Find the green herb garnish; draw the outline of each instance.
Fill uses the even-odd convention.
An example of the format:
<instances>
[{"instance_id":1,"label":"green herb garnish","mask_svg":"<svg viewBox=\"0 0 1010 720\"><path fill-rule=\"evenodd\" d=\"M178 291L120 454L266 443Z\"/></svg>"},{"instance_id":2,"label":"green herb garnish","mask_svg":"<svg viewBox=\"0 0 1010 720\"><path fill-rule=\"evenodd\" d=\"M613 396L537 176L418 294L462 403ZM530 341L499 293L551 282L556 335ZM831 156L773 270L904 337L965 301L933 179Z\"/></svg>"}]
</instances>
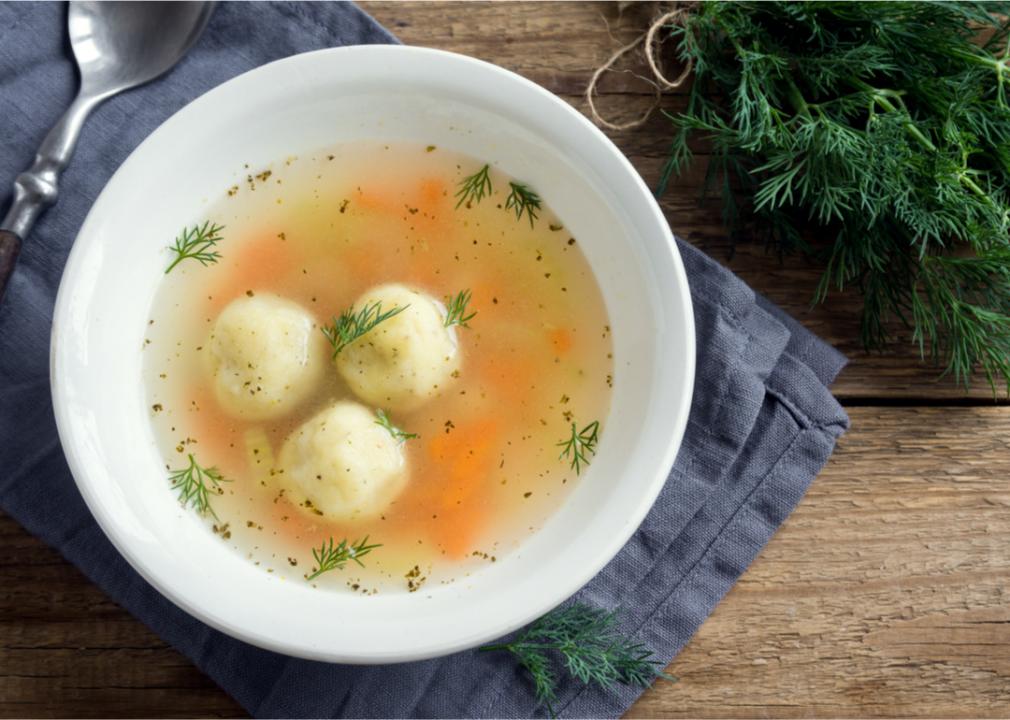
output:
<instances>
[{"instance_id":1,"label":"green herb garnish","mask_svg":"<svg viewBox=\"0 0 1010 720\"><path fill-rule=\"evenodd\" d=\"M469 327L467 323L478 313L475 311L467 315L467 306L471 298L471 290L463 290L455 295L446 298L447 313L444 323L445 327L456 325L464 327Z\"/></svg>"},{"instance_id":2,"label":"green herb garnish","mask_svg":"<svg viewBox=\"0 0 1010 720\"><path fill-rule=\"evenodd\" d=\"M563 449L558 459L570 459L570 466L579 474L583 466L589 464L587 453L594 456L599 434L599 421L593 421L579 431L575 422L571 422L571 437L556 444Z\"/></svg>"},{"instance_id":3,"label":"green herb garnish","mask_svg":"<svg viewBox=\"0 0 1010 720\"><path fill-rule=\"evenodd\" d=\"M368 537L366 536L350 546L346 538L335 545L332 536L328 541L324 541L318 549L313 548L312 553L317 565L311 574L306 577L306 581L310 581L324 573L336 569L342 569L348 561L353 561L363 568L360 558L382 545L378 544L367 545Z\"/></svg>"},{"instance_id":4,"label":"green herb garnish","mask_svg":"<svg viewBox=\"0 0 1010 720\"><path fill-rule=\"evenodd\" d=\"M384 428L397 440L402 443L409 439L413 439L420 437L415 433L407 433L394 425L386 412L382 409L376 411L377 418L379 418L374 422Z\"/></svg>"},{"instance_id":5,"label":"green herb garnish","mask_svg":"<svg viewBox=\"0 0 1010 720\"><path fill-rule=\"evenodd\" d=\"M505 210L514 209L517 219L521 219L524 212L526 213L532 228L537 217L537 212L541 210L542 202L538 194L525 184L513 181L509 181L511 191L506 200Z\"/></svg>"},{"instance_id":6,"label":"green herb garnish","mask_svg":"<svg viewBox=\"0 0 1010 720\"><path fill-rule=\"evenodd\" d=\"M334 317L332 325L323 326L322 332L333 348L333 358L337 356L341 350L373 329L382 322L398 314L410 306L395 306L390 310L383 312L381 308L381 300L370 305L366 304L360 311L355 312L353 305L346 310L338 317Z\"/></svg>"},{"instance_id":7,"label":"green herb garnish","mask_svg":"<svg viewBox=\"0 0 1010 720\"><path fill-rule=\"evenodd\" d=\"M736 237L746 232L742 208L782 251L800 250L825 266L814 300L823 303L831 291L854 286L863 296L861 335L866 348L880 348L893 340L895 327L907 326L919 351L964 385L980 369L993 389L1010 382L1010 113L1006 89L1010 62L1010 31L1005 4L946 2L876 2L834 3L781 2L703 2L681 17L683 24L670 28L682 61L693 65L695 75L684 113L671 118L676 130L659 192L673 173L685 170L693 157L687 141L692 132L707 138L709 174L722 188L725 223Z\"/></svg>"},{"instance_id":8,"label":"green herb garnish","mask_svg":"<svg viewBox=\"0 0 1010 720\"><path fill-rule=\"evenodd\" d=\"M657 678L676 680L663 671L660 663L645 645L621 634L616 627L617 615L577 603L554 610L537 620L510 642L481 647L480 651L508 651L531 676L537 701L553 718L559 680L552 656L559 656L566 671L583 684L595 684L607 690L617 684L647 687Z\"/></svg>"},{"instance_id":9,"label":"green herb garnish","mask_svg":"<svg viewBox=\"0 0 1010 720\"><path fill-rule=\"evenodd\" d=\"M506 199L505 210L514 210L517 219L521 219L525 212L532 228L542 206L542 201L539 195L526 184L514 181L509 181L510 192ZM478 172L463 179L455 195L457 199L456 209L465 204L469 206L479 202L494 191L489 175L490 166L486 163Z\"/></svg>"},{"instance_id":10,"label":"green herb garnish","mask_svg":"<svg viewBox=\"0 0 1010 720\"><path fill-rule=\"evenodd\" d=\"M458 200L455 207L458 208L465 204L468 206L473 203L477 203L493 192L493 188L489 175L490 168L489 164L485 164L479 171L463 179L455 195Z\"/></svg>"},{"instance_id":11,"label":"green herb garnish","mask_svg":"<svg viewBox=\"0 0 1010 720\"><path fill-rule=\"evenodd\" d=\"M222 238L220 234L224 227L206 221L201 225L197 224L190 228L184 228L180 234L175 240L175 244L168 247L176 256L172 263L165 269L166 275L181 262L186 259L192 258L204 266L216 263L221 256L214 248Z\"/></svg>"},{"instance_id":12,"label":"green herb garnish","mask_svg":"<svg viewBox=\"0 0 1010 720\"><path fill-rule=\"evenodd\" d=\"M219 484L230 481L225 479L215 467L203 468L197 462L193 454L188 454L189 466L179 470L172 470L169 478L172 490L177 490L179 494L178 499L183 506L193 506L200 515L211 514L215 519L219 519L211 506L210 497L211 493L221 495L223 491Z\"/></svg>"}]
</instances>

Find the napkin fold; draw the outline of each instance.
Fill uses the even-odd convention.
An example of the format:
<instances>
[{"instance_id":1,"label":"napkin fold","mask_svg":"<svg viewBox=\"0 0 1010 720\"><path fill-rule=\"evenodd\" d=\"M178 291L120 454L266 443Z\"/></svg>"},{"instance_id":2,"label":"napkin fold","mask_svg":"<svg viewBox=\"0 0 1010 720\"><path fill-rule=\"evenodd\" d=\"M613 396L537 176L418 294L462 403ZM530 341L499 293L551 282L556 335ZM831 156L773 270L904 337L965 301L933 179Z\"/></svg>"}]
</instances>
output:
<instances>
[{"instance_id":1,"label":"napkin fold","mask_svg":"<svg viewBox=\"0 0 1010 720\"><path fill-rule=\"evenodd\" d=\"M506 654L465 652L429 661L387 666L341 666L290 658L247 645L207 627L170 603L139 577L110 544L86 508L71 477L59 445L51 406L48 370L49 332L56 290L69 248L90 206L115 169L144 137L186 102L239 73L295 53L346 44L396 42L393 37L353 4L221 3L202 39L169 76L103 104L85 127L75 157L64 176L59 204L46 214L29 237L0 312L0 507L29 531L57 549L109 595L195 663L252 714L261 717L524 717L539 715L528 680ZM575 598L598 607L620 610L623 631L635 636L666 663L681 649L793 509L847 427L847 417L827 388L844 364L844 358L703 253L678 240L691 287L697 331L698 368L690 420L676 464L656 504L629 543ZM6 188L29 163L43 136L73 95L77 79L65 43L65 6L51 3L0 3L0 188ZM556 709L562 717L607 717L622 714L642 691L628 686L610 691L565 680Z\"/></svg>"}]
</instances>

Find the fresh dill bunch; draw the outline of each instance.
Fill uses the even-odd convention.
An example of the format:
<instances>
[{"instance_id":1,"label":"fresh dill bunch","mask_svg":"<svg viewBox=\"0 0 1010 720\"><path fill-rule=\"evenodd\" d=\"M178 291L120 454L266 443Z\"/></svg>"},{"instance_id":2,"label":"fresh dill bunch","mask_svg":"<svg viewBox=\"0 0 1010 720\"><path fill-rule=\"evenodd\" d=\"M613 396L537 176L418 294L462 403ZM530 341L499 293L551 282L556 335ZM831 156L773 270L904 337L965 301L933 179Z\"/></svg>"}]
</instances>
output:
<instances>
[{"instance_id":1,"label":"fresh dill bunch","mask_svg":"<svg viewBox=\"0 0 1010 720\"><path fill-rule=\"evenodd\" d=\"M188 228L184 228L175 239L174 244L168 249L175 254L175 258L165 270L165 275L173 269L183 260L191 258L198 261L203 266L216 263L221 256L214 247L222 240L221 232L225 227L206 220L202 225L198 224Z\"/></svg>"},{"instance_id":2,"label":"fresh dill bunch","mask_svg":"<svg viewBox=\"0 0 1010 720\"><path fill-rule=\"evenodd\" d=\"M528 186L522 183L510 181L510 193L506 199L505 210L514 209L517 220L522 218L523 214L526 213L532 228L542 206L542 201L539 195Z\"/></svg>"},{"instance_id":3,"label":"fresh dill bunch","mask_svg":"<svg viewBox=\"0 0 1010 720\"><path fill-rule=\"evenodd\" d=\"M405 310L410 305L396 306L383 313L380 300L372 304L367 304L360 310L356 312L353 306L347 309L338 317L334 317L331 325L323 326L321 330L333 349L333 357L337 356L344 348L373 329L378 325Z\"/></svg>"},{"instance_id":4,"label":"fresh dill bunch","mask_svg":"<svg viewBox=\"0 0 1010 720\"><path fill-rule=\"evenodd\" d=\"M587 453L594 456L599 437L599 421L593 421L579 431L575 422L571 422L571 432L570 437L556 444L563 449L558 459L569 459L571 468L580 474L582 467L589 464L589 459Z\"/></svg>"},{"instance_id":5,"label":"fresh dill bunch","mask_svg":"<svg viewBox=\"0 0 1010 720\"><path fill-rule=\"evenodd\" d=\"M391 434L393 438L402 443L410 439L415 439L419 437L416 433L408 433L399 428L394 425L384 409L379 409L375 412L378 419L374 422L383 427Z\"/></svg>"},{"instance_id":6,"label":"fresh dill bunch","mask_svg":"<svg viewBox=\"0 0 1010 720\"><path fill-rule=\"evenodd\" d=\"M172 490L178 491L179 502L184 506L193 506L200 515L211 514L215 519L219 519L212 507L210 498L211 494L223 494L223 489L219 486L224 482L228 482L215 467L204 468L198 464L193 454L188 454L188 466L178 470L171 470L169 478Z\"/></svg>"},{"instance_id":7,"label":"fresh dill bunch","mask_svg":"<svg viewBox=\"0 0 1010 720\"><path fill-rule=\"evenodd\" d=\"M675 679L663 671L661 664L645 645L621 634L617 627L617 614L576 603L552 611L533 623L510 642L480 647L481 651L509 651L530 675L538 703L554 718L559 679L554 658L560 658L563 669L583 684L595 684L607 690L618 684L648 687L656 678Z\"/></svg>"},{"instance_id":8,"label":"fresh dill bunch","mask_svg":"<svg viewBox=\"0 0 1010 720\"><path fill-rule=\"evenodd\" d=\"M490 164L485 164L482 168L472 175L468 176L462 180L455 196L458 200L456 205L457 209L464 204L468 206L479 202L485 197L490 195L494 190L489 176Z\"/></svg>"},{"instance_id":9,"label":"fresh dill bunch","mask_svg":"<svg viewBox=\"0 0 1010 720\"><path fill-rule=\"evenodd\" d=\"M319 548L313 548L312 553L316 563L312 573L305 578L308 582L325 573L337 569L342 569L348 561L353 561L363 568L360 558L382 545L378 544L367 545L368 536L350 545L346 538L336 545L332 536L327 541L323 541Z\"/></svg>"},{"instance_id":10,"label":"fresh dill bunch","mask_svg":"<svg viewBox=\"0 0 1010 720\"><path fill-rule=\"evenodd\" d=\"M723 197L723 218L735 238L745 231L745 217L782 251L802 251L825 266L814 300L825 303L831 292L854 286L863 296L861 335L866 348L882 348L893 339L895 322L908 328L920 351L966 387L976 371L984 374L993 390L1010 383L1010 113L1005 85L1010 71L1010 5L1005 3L895 2L703 2L669 33L678 42L680 59L693 64L695 75L684 112L671 116L675 132L659 191L692 161L691 135L706 137L711 147L707 185L719 184Z\"/></svg>"},{"instance_id":11,"label":"fresh dill bunch","mask_svg":"<svg viewBox=\"0 0 1010 720\"><path fill-rule=\"evenodd\" d=\"M445 327L450 327L454 325L458 325L464 327L469 327L467 323L478 313L475 311L466 315L468 303L471 299L471 291L468 289L461 291L454 296L447 296L446 301L447 314L444 323Z\"/></svg>"}]
</instances>

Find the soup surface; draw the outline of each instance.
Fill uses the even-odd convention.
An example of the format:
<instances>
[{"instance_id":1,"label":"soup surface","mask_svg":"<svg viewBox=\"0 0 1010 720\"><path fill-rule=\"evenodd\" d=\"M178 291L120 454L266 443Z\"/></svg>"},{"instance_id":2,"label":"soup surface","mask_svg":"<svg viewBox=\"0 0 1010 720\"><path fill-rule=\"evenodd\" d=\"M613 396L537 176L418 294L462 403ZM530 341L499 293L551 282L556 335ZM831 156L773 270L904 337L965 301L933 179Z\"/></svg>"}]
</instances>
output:
<instances>
[{"instance_id":1,"label":"soup surface","mask_svg":"<svg viewBox=\"0 0 1010 720\"><path fill-rule=\"evenodd\" d=\"M144 347L144 368L152 425L165 460L166 482L218 537L267 572L323 588L360 593L424 591L462 578L514 550L558 508L590 461L609 408L612 362L608 320L602 297L577 241L530 188L475 159L430 146L358 142L241 171L234 185L208 204L186 238L196 240L217 229L199 258L166 252L167 273L155 299ZM310 455L331 450L335 420L317 420L339 401L358 403L356 433L377 427L387 464L368 465L374 453L351 444L346 469L375 500L347 512L329 512L292 486L296 472L284 458L299 456L302 482L329 482ZM438 319L416 343L443 374L407 403L382 389L377 395L359 387L352 372L375 374L366 351L407 321L407 305ZM219 366L225 317L275 354L277 372L286 372L294 355L283 356L301 313L308 319L304 348L320 368L280 382L277 398L253 375L234 389L235 402L260 402L265 412L238 410L216 383L242 380L242 368L226 374ZM344 312L347 321L366 310L365 332L343 347L337 327ZM414 293L367 300L370 290L391 284ZM264 313L263 308L286 308L287 326ZM403 312L367 328L369 321L398 308ZM398 362L412 362L400 348L392 348ZM333 362L336 349L353 371ZM241 306L244 326L233 319Z\"/></svg>"}]
</instances>

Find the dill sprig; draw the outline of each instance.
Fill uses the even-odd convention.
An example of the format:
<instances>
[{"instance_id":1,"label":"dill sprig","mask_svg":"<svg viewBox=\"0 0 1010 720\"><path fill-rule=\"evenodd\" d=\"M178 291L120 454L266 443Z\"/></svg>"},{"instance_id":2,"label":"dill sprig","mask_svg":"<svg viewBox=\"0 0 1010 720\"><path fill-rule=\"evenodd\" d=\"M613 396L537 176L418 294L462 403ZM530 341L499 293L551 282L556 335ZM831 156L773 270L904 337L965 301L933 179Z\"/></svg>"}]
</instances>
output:
<instances>
[{"instance_id":1,"label":"dill sprig","mask_svg":"<svg viewBox=\"0 0 1010 720\"><path fill-rule=\"evenodd\" d=\"M319 548L313 548L312 553L316 563L312 573L306 577L307 582L313 580L322 574L337 569L342 569L348 561L353 561L363 568L360 558L382 545L378 544L367 545L368 536L352 544L345 539L335 544L332 535L328 541L323 541Z\"/></svg>"},{"instance_id":2,"label":"dill sprig","mask_svg":"<svg viewBox=\"0 0 1010 720\"><path fill-rule=\"evenodd\" d=\"M576 422L571 422L571 433L569 438L556 444L563 449L558 459L569 459L571 468L580 474L582 467L589 464L589 459L587 455L595 455L596 447L599 437L599 421L593 421L578 431Z\"/></svg>"},{"instance_id":3,"label":"dill sprig","mask_svg":"<svg viewBox=\"0 0 1010 720\"><path fill-rule=\"evenodd\" d=\"M373 329L382 322L393 317L409 307L409 305L395 307L383 313L380 300L374 303L367 304L356 313L353 306L347 309L338 317L334 317L331 325L323 326L321 330L333 349L333 357L337 356L341 350Z\"/></svg>"},{"instance_id":4,"label":"dill sprig","mask_svg":"<svg viewBox=\"0 0 1010 720\"><path fill-rule=\"evenodd\" d=\"M446 301L447 314L444 323L445 327L456 325L464 327L469 327L467 323L478 313L475 311L467 315L466 313L468 304L471 299L471 291L469 289L461 291L454 296L447 296Z\"/></svg>"},{"instance_id":5,"label":"dill sprig","mask_svg":"<svg viewBox=\"0 0 1010 720\"><path fill-rule=\"evenodd\" d=\"M175 258L165 271L165 275L186 259L194 259L204 266L216 263L221 256L214 248L222 238L220 234L225 227L206 221L201 225L197 224L190 228L184 228L176 238L173 246L169 246L169 250L175 253Z\"/></svg>"},{"instance_id":6,"label":"dill sprig","mask_svg":"<svg viewBox=\"0 0 1010 720\"><path fill-rule=\"evenodd\" d=\"M171 489L179 491L178 499L183 506L193 506L200 515L211 514L215 519L219 519L211 505L210 494L223 494L220 484L227 481L215 467L205 468L199 465L193 454L188 454L189 465L185 468L170 471Z\"/></svg>"},{"instance_id":7,"label":"dill sprig","mask_svg":"<svg viewBox=\"0 0 1010 720\"><path fill-rule=\"evenodd\" d=\"M540 196L527 185L511 180L509 184L511 190L506 200L505 210L511 209L515 211L517 220L522 218L523 213L527 214L532 229L534 222L538 217L537 213L541 210L542 202Z\"/></svg>"},{"instance_id":8,"label":"dill sprig","mask_svg":"<svg viewBox=\"0 0 1010 720\"><path fill-rule=\"evenodd\" d=\"M724 221L736 238L747 228L742 218L754 221L782 251L799 250L820 261L825 269L814 300L824 303L832 291L854 286L863 296L861 335L866 348L881 348L893 340L896 327L906 326L920 351L964 385L980 370L996 393L997 385L1010 386L1010 111L1006 88L1010 62L1010 5L1003 3L944 2L821 3L819 2L703 2L670 31L679 44L680 59L694 64L695 76L684 113L672 118L676 131L660 188L692 161L688 138L697 132L710 140L709 180L722 186Z\"/></svg>"},{"instance_id":9,"label":"dill sprig","mask_svg":"<svg viewBox=\"0 0 1010 720\"><path fill-rule=\"evenodd\" d=\"M494 190L489 176L490 164L485 164L479 171L463 179L455 195L458 200L455 207L458 208L464 204L468 206L479 202L485 197L490 195Z\"/></svg>"},{"instance_id":10,"label":"dill sprig","mask_svg":"<svg viewBox=\"0 0 1010 720\"><path fill-rule=\"evenodd\" d=\"M510 642L480 647L481 651L509 651L530 675L538 703L554 718L559 680L552 657L559 657L565 670L583 684L595 684L605 689L621 684L648 687L656 678L675 679L663 671L660 663L645 645L621 634L617 628L617 614L576 603L552 611L536 621Z\"/></svg>"},{"instance_id":11,"label":"dill sprig","mask_svg":"<svg viewBox=\"0 0 1010 720\"><path fill-rule=\"evenodd\" d=\"M514 211L518 220L526 213L532 228L542 206L542 200L538 194L526 184L515 181L509 181L510 192L506 199L505 209ZM455 194L457 200L456 209L465 204L468 207L479 202L484 198L492 194L493 188L489 175L491 165L485 164L480 170L462 180Z\"/></svg>"},{"instance_id":12,"label":"dill sprig","mask_svg":"<svg viewBox=\"0 0 1010 720\"><path fill-rule=\"evenodd\" d=\"M415 439L419 437L416 433L408 433L399 428L394 425L386 412L382 408L375 411L378 419L374 422L383 427L391 434L393 438L402 443L409 439Z\"/></svg>"}]
</instances>

